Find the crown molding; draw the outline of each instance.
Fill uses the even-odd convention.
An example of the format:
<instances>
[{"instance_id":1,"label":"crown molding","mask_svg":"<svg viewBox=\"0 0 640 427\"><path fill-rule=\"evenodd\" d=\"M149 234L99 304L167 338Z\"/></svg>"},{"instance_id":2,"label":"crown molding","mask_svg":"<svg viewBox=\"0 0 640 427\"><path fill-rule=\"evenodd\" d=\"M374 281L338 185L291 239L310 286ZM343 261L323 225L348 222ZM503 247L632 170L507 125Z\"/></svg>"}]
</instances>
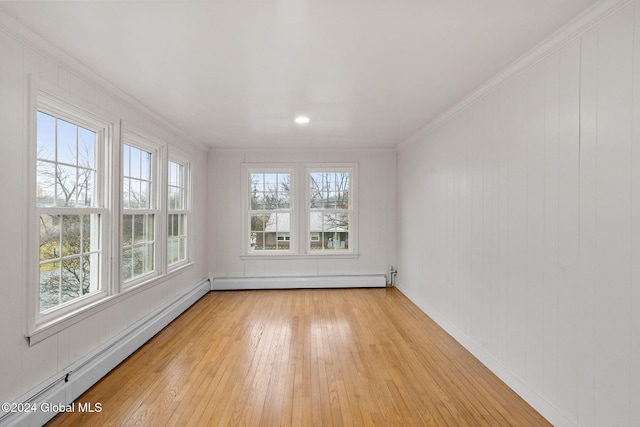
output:
<instances>
[{"instance_id":1,"label":"crown molding","mask_svg":"<svg viewBox=\"0 0 640 427\"><path fill-rule=\"evenodd\" d=\"M564 46L580 37L586 32L620 10L637 0L603 0L591 6L545 39L488 80L460 101L420 129L397 146L395 150L402 150L414 144L433 132L449 120L514 77L560 49Z\"/></svg>"},{"instance_id":2,"label":"crown molding","mask_svg":"<svg viewBox=\"0 0 640 427\"><path fill-rule=\"evenodd\" d=\"M59 67L111 95L125 105L141 112L153 121L154 125L162 128L177 137L195 146L201 150L208 151L209 145L197 140L186 132L175 125L170 121L135 98L125 92L91 69L83 63L29 29L17 20L10 16L6 10L0 4L0 29L25 46L54 63Z\"/></svg>"}]
</instances>

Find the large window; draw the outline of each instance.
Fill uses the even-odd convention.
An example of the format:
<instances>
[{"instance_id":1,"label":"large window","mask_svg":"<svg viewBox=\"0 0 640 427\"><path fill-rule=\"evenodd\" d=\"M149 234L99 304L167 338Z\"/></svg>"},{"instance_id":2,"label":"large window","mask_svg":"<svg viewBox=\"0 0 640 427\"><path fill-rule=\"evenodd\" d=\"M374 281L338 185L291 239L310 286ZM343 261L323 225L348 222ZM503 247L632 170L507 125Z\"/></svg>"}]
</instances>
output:
<instances>
[{"instance_id":1,"label":"large window","mask_svg":"<svg viewBox=\"0 0 640 427\"><path fill-rule=\"evenodd\" d=\"M56 309L66 307L103 289L102 261L105 248L102 241L102 233L108 226L104 221L106 210L103 204L103 168L100 155L104 149L105 126L75 112L54 108L43 102L36 114L36 205L39 229L39 283L37 303L38 318Z\"/></svg>"},{"instance_id":2,"label":"large window","mask_svg":"<svg viewBox=\"0 0 640 427\"><path fill-rule=\"evenodd\" d=\"M249 247L251 252L270 251L290 251L291 247L292 220L291 213L291 190L292 180L290 171L282 170L273 170L269 171L259 170L249 170L249 228L250 232Z\"/></svg>"},{"instance_id":3,"label":"large window","mask_svg":"<svg viewBox=\"0 0 640 427\"><path fill-rule=\"evenodd\" d=\"M188 216L189 212L188 207L187 193L188 177L188 163L185 161L169 161L168 166L168 184L167 188L168 208L168 224L167 259L170 269L187 261L188 257Z\"/></svg>"},{"instance_id":4,"label":"large window","mask_svg":"<svg viewBox=\"0 0 640 427\"><path fill-rule=\"evenodd\" d=\"M355 235L356 230L354 207L357 164L286 164L282 165L262 164L244 164L243 171L247 215L245 225L246 250L244 255L275 255L279 256L326 255L347 256L356 254ZM299 205L295 200L303 200Z\"/></svg>"},{"instance_id":5,"label":"large window","mask_svg":"<svg viewBox=\"0 0 640 427\"><path fill-rule=\"evenodd\" d=\"M158 216L158 202L156 194L156 188L158 181L157 166L160 149L149 142L125 131L122 152L122 168L123 172L122 191L122 279L125 283L134 279L156 272L156 220Z\"/></svg>"},{"instance_id":6,"label":"large window","mask_svg":"<svg viewBox=\"0 0 640 427\"><path fill-rule=\"evenodd\" d=\"M152 286L158 282L155 278L190 265L188 253L189 232L189 155L181 155L180 160L168 160L169 147L148 134L103 113L97 113L79 101L71 101L59 90L38 81L32 94L34 102L33 127L30 149L33 154L31 166L35 179L30 207L35 213L30 231L30 252L34 267L29 292L30 317L28 323L30 342L34 343L62 329L76 315L85 310L91 310L106 297L117 297L135 287Z\"/></svg>"},{"instance_id":7,"label":"large window","mask_svg":"<svg viewBox=\"0 0 640 427\"><path fill-rule=\"evenodd\" d=\"M309 244L308 249L312 251L348 251L350 248L349 244L350 226L352 215L351 191L352 173L351 169L309 169L307 173L308 177L308 221Z\"/></svg>"}]
</instances>

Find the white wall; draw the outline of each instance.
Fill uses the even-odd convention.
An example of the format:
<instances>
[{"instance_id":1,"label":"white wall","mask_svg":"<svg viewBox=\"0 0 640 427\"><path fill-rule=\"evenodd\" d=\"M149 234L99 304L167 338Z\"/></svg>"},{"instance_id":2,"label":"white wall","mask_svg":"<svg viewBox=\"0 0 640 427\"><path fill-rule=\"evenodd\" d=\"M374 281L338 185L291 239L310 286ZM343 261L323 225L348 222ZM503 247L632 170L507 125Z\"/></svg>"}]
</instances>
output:
<instances>
[{"instance_id":1,"label":"white wall","mask_svg":"<svg viewBox=\"0 0 640 427\"><path fill-rule=\"evenodd\" d=\"M46 49L30 47L35 38L0 14L0 122L0 177L3 208L0 212L2 231L0 250L0 363L0 402L9 402L33 388L93 350L172 298L183 293L208 275L205 236L206 224L206 151L187 141L184 137L170 131L151 113L116 91L51 46L39 41ZM27 302L28 270L34 263L27 258L28 201L25 195L31 194L27 186L28 170L33 159L29 158L27 137L28 83L31 73L67 92L72 96L125 120L191 155L195 160L193 165L194 197L192 225L201 232L195 234L194 248L196 265L178 276L116 304L30 347L25 337L28 317Z\"/></svg>"},{"instance_id":2,"label":"white wall","mask_svg":"<svg viewBox=\"0 0 640 427\"><path fill-rule=\"evenodd\" d=\"M396 154L394 150L330 151L300 151L214 150L209 153L209 205L210 231L209 236L210 250L209 267L214 277L306 276L326 275L375 274L386 274L388 264L393 264L395 259L395 198ZM359 257L340 259L333 257L329 259L319 256L296 259L241 259L243 239L242 232L244 218L242 210L241 166L243 162L254 163L358 162Z\"/></svg>"},{"instance_id":3,"label":"white wall","mask_svg":"<svg viewBox=\"0 0 640 427\"><path fill-rule=\"evenodd\" d=\"M398 287L556 424L640 426L640 195L640 2L635 2L597 24L492 90L435 128L429 128L402 146L398 155Z\"/></svg>"}]
</instances>

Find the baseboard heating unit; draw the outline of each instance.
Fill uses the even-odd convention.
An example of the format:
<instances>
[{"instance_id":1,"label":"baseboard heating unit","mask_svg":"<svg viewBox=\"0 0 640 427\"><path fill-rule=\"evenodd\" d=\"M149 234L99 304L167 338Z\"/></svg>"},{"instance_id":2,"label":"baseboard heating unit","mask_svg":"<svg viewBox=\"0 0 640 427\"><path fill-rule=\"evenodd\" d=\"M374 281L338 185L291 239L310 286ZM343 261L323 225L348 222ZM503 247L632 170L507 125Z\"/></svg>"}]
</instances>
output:
<instances>
[{"instance_id":1,"label":"baseboard heating unit","mask_svg":"<svg viewBox=\"0 0 640 427\"><path fill-rule=\"evenodd\" d=\"M89 388L193 304L210 291L210 279L205 279L188 291L172 300L140 320L124 331L97 349L14 401L38 410L33 411L11 412L0 412L0 427L14 426L18 427L39 426L43 425L56 415L56 411L47 408L65 407L69 405Z\"/></svg>"},{"instance_id":2,"label":"baseboard heating unit","mask_svg":"<svg viewBox=\"0 0 640 427\"><path fill-rule=\"evenodd\" d=\"M213 278L211 287L212 291L221 290L242 290L275 289L344 288L365 288L386 287L386 277L383 273L378 275L353 275L319 276L294 276L272 277L244 277L222 278Z\"/></svg>"}]
</instances>

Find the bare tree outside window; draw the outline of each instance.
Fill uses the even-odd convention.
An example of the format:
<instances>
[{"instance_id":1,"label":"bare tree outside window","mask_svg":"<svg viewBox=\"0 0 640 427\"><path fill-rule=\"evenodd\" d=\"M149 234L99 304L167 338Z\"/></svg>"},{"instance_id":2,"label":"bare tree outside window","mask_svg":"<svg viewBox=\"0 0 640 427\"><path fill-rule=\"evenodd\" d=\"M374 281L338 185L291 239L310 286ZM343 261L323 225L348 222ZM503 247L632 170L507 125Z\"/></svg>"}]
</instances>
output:
<instances>
[{"instance_id":1,"label":"bare tree outside window","mask_svg":"<svg viewBox=\"0 0 640 427\"><path fill-rule=\"evenodd\" d=\"M347 170L337 172L310 172L309 177L309 203L310 215L309 219L310 245L310 250L344 250L349 249L349 243L350 195L351 175Z\"/></svg>"},{"instance_id":2,"label":"bare tree outside window","mask_svg":"<svg viewBox=\"0 0 640 427\"><path fill-rule=\"evenodd\" d=\"M123 156L123 189L122 202L123 206L122 225L122 262L121 266L122 278L125 282L155 270L155 206L156 202L153 197L154 185L153 172L154 152L126 143L122 147Z\"/></svg>"},{"instance_id":3,"label":"bare tree outside window","mask_svg":"<svg viewBox=\"0 0 640 427\"><path fill-rule=\"evenodd\" d=\"M250 217L250 251L290 250L291 216L291 174L282 172L267 173L263 172L249 173L250 197L249 203Z\"/></svg>"},{"instance_id":4,"label":"bare tree outside window","mask_svg":"<svg viewBox=\"0 0 640 427\"><path fill-rule=\"evenodd\" d=\"M92 131L42 112L38 112L37 133L37 176L36 205L39 209L40 235L40 305L41 312L88 294L99 289L98 272L100 213L82 213L82 208L95 207L96 153L96 133Z\"/></svg>"}]
</instances>

